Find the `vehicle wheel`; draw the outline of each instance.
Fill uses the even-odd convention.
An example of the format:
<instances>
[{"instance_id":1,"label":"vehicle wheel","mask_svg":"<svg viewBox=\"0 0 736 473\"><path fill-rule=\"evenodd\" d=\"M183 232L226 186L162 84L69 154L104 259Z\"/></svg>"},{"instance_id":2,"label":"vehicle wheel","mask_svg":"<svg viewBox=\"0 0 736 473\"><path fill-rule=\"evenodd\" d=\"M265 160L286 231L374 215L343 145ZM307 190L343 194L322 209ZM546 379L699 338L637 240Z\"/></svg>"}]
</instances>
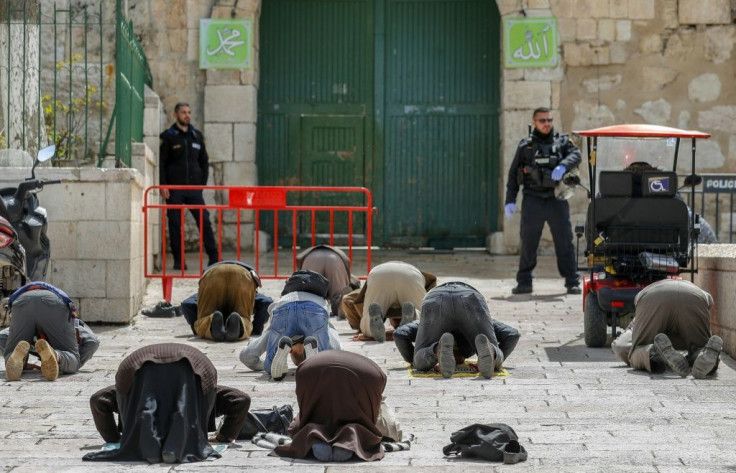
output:
<instances>
[{"instance_id":1,"label":"vehicle wheel","mask_svg":"<svg viewBox=\"0 0 736 473\"><path fill-rule=\"evenodd\" d=\"M584 317L584 332L585 342L588 347L601 347L605 345L607 338L607 314L602 310L598 304L597 297L593 292L588 292L586 299Z\"/></svg>"}]
</instances>

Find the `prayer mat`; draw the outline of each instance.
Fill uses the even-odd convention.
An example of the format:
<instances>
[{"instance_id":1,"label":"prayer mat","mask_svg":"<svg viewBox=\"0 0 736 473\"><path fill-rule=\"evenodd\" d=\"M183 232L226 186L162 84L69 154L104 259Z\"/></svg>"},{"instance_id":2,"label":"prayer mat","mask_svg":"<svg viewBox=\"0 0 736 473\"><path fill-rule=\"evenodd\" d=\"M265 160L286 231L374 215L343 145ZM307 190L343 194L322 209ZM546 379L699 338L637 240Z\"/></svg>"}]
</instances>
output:
<instances>
[{"instance_id":1,"label":"prayer mat","mask_svg":"<svg viewBox=\"0 0 736 473\"><path fill-rule=\"evenodd\" d=\"M456 365L455 371L452 377L477 377L479 374L476 362L469 362L467 361L460 365ZM407 363L407 369L410 377L423 378L436 378L443 377L439 370L438 366L435 366L432 370L422 371L413 369L411 364ZM503 367L502 370L494 373L494 377L506 377L510 375Z\"/></svg>"},{"instance_id":2,"label":"prayer mat","mask_svg":"<svg viewBox=\"0 0 736 473\"><path fill-rule=\"evenodd\" d=\"M289 436L273 432L268 432L266 433L256 433L252 439L252 443L261 448L272 450L278 446L291 444L292 440ZM415 438L413 434L410 434L406 440L399 442L382 441L381 443L384 448L385 452L407 451L411 449L411 444Z\"/></svg>"},{"instance_id":3,"label":"prayer mat","mask_svg":"<svg viewBox=\"0 0 736 473\"><path fill-rule=\"evenodd\" d=\"M221 454L228 448L229 444L225 443L210 443L210 444L215 452ZM120 448L120 443L119 442L115 443L106 443L101 447L100 451L107 451L116 450ZM218 458L210 456L204 461L210 461L217 460Z\"/></svg>"},{"instance_id":4,"label":"prayer mat","mask_svg":"<svg viewBox=\"0 0 736 473\"><path fill-rule=\"evenodd\" d=\"M374 338L359 332L360 333L355 334L352 339L354 341L374 341ZM387 331L386 334L386 341L393 341L393 331Z\"/></svg>"}]
</instances>

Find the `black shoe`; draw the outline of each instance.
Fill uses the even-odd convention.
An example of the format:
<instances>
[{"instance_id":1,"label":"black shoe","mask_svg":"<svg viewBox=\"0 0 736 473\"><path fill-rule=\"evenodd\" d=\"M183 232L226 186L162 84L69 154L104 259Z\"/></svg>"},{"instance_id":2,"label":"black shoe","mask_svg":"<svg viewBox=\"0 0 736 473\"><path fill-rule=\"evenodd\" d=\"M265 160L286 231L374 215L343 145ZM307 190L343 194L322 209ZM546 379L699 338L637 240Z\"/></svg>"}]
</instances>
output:
<instances>
[{"instance_id":1,"label":"black shoe","mask_svg":"<svg viewBox=\"0 0 736 473\"><path fill-rule=\"evenodd\" d=\"M223 314L219 311L216 311L212 314L211 327L210 329L212 337L214 341L225 341L226 337L226 332L224 326Z\"/></svg>"},{"instance_id":2,"label":"black shoe","mask_svg":"<svg viewBox=\"0 0 736 473\"><path fill-rule=\"evenodd\" d=\"M232 312L228 317L226 321L226 334L225 339L229 342L233 342L239 340L243 333L243 329L240 315L236 312Z\"/></svg>"},{"instance_id":3,"label":"black shoe","mask_svg":"<svg viewBox=\"0 0 736 473\"><path fill-rule=\"evenodd\" d=\"M567 287L567 294L572 294L577 295L582 293L581 288L578 286L571 286Z\"/></svg>"},{"instance_id":4,"label":"black shoe","mask_svg":"<svg viewBox=\"0 0 736 473\"><path fill-rule=\"evenodd\" d=\"M181 270L181 263L176 261L175 261L173 265L173 270ZM184 266L184 270L187 270L188 268L185 262Z\"/></svg>"},{"instance_id":5,"label":"black shoe","mask_svg":"<svg viewBox=\"0 0 736 473\"><path fill-rule=\"evenodd\" d=\"M216 256L214 257L210 257L208 263L208 267L213 265L219 262L220 261L218 257Z\"/></svg>"},{"instance_id":6,"label":"black shoe","mask_svg":"<svg viewBox=\"0 0 736 473\"><path fill-rule=\"evenodd\" d=\"M512 288L511 292L515 295L522 294L528 294L532 293L532 286L528 286L518 285L516 287Z\"/></svg>"},{"instance_id":7,"label":"black shoe","mask_svg":"<svg viewBox=\"0 0 736 473\"><path fill-rule=\"evenodd\" d=\"M173 317L177 315L177 311L175 307L171 305L168 301L161 301L154 306L156 307L141 310L141 314L151 317Z\"/></svg>"}]
</instances>

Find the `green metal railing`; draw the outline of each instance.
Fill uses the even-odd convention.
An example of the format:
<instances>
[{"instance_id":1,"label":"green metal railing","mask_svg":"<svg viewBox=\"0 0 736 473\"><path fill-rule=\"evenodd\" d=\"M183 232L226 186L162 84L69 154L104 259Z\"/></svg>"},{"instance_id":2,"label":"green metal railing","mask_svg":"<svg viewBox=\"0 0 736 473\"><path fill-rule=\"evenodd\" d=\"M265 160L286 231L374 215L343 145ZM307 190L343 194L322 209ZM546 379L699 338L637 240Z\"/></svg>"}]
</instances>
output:
<instances>
[{"instance_id":1,"label":"green metal railing","mask_svg":"<svg viewBox=\"0 0 736 473\"><path fill-rule=\"evenodd\" d=\"M0 149L24 149L34 156L38 149L53 143L57 146L58 165L77 165L96 160L100 167L106 155L114 124L116 165L131 166L131 142L142 141L143 127L144 84L151 85L152 81L145 55L133 32L132 24L126 19L119 0L115 12L105 11L106 2L69 2L67 9L39 0L0 0Z\"/></svg>"},{"instance_id":2,"label":"green metal railing","mask_svg":"<svg viewBox=\"0 0 736 473\"><path fill-rule=\"evenodd\" d=\"M0 101L0 148L20 148L34 155L36 150L51 143L56 144L61 161L83 162L91 158L90 144L101 139L106 108L105 51L104 31L115 26L104 22L103 1L98 5L74 6L63 8L42 3L38 0L5 0L0 3Z\"/></svg>"},{"instance_id":3,"label":"green metal railing","mask_svg":"<svg viewBox=\"0 0 736 473\"><path fill-rule=\"evenodd\" d=\"M133 32L132 21L128 21L121 10L121 0L117 1L116 39L116 96L113 117L115 125L115 146L116 166L124 165L130 168L131 164L132 142L140 142L143 138L144 85L152 86L152 78L144 52ZM106 153L113 122L111 121L102 149L100 157L100 165Z\"/></svg>"}]
</instances>

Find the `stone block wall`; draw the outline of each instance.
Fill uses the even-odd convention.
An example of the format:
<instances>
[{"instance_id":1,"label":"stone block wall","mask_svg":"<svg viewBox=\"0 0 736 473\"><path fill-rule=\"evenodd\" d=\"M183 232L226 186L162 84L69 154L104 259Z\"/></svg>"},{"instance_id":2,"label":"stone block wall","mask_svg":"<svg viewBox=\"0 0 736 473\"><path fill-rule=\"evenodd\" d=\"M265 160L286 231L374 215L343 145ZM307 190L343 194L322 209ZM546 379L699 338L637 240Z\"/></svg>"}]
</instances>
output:
<instances>
[{"instance_id":1,"label":"stone block wall","mask_svg":"<svg viewBox=\"0 0 736 473\"><path fill-rule=\"evenodd\" d=\"M133 152L132 167L139 170L144 175L144 190L159 183L159 172L158 159L160 134L167 125L163 104L156 93L146 86L145 90L144 107L143 143L133 143ZM148 272L160 267L161 255L161 215L159 211L152 211L148 218L150 227L148 245L150 253ZM161 202L160 195L156 192L152 192L149 197L150 202Z\"/></svg>"},{"instance_id":2,"label":"stone block wall","mask_svg":"<svg viewBox=\"0 0 736 473\"><path fill-rule=\"evenodd\" d=\"M38 178L63 180L62 184L46 186L38 195L41 206L47 209L49 222L48 231L51 248L51 259L46 281L63 289L77 302L83 320L92 322L129 323L138 311L145 288L143 265L143 231L142 194L145 183L144 175L134 169L62 168L40 168L35 171ZM4 168L0 181L1 186L14 186L30 175L30 168Z\"/></svg>"},{"instance_id":3,"label":"stone block wall","mask_svg":"<svg viewBox=\"0 0 736 473\"><path fill-rule=\"evenodd\" d=\"M257 22L260 12L260 0L235 1L231 0L128 0L128 15L141 39L154 79L154 89L161 98L162 105L158 111L147 111L144 127L144 139L158 160L158 134L172 123L174 105L181 101L190 103L192 110L192 124L204 133L210 161L210 175L207 185L257 185L257 173L255 161L256 116L257 112L257 68L258 34L254 35L254 55L256 66L249 70L200 70L198 62L199 20L207 18L253 18ZM245 248L253 245L253 213L244 213L241 219L242 227L241 246ZM223 220L223 243L228 250L233 248L235 241L234 216L225 214ZM186 240L191 248L198 247L198 235L194 219L187 213L186 222ZM206 192L204 196L207 203L223 203L224 196L217 192ZM157 128L155 127L157 113L164 117ZM159 249L161 243L157 239L154 243ZM160 256L156 255L156 264L160 263Z\"/></svg>"},{"instance_id":4,"label":"stone block wall","mask_svg":"<svg viewBox=\"0 0 736 473\"><path fill-rule=\"evenodd\" d=\"M507 173L517 142L526 134L532 110L540 105L552 108L556 126L565 132L620 123L648 123L698 129L712 133L714 138L699 144L699 172L736 172L736 139L731 131L736 128L736 87L733 82L735 33L733 0L495 0L502 17L554 17L558 20L560 64L554 68L502 69L501 138L497 189L502 204ZM153 72L155 91L161 96L168 123L175 103L184 100L192 104L193 123L204 131L210 152L212 167L210 184L257 184L255 149L258 77L258 22L262 0L127 0L127 11L141 40ZM223 70L201 71L198 66L199 19L206 18L243 18L254 18L254 69L241 71ZM502 245L495 236L495 249L514 253L518 248L518 219L504 220L501 204L497 210L502 225ZM584 220L587 201L580 193L571 202L573 225ZM546 229L541 246L543 252L552 253L551 237ZM207 202L220 202L220 195L206 195Z\"/></svg>"},{"instance_id":5,"label":"stone block wall","mask_svg":"<svg viewBox=\"0 0 736 473\"><path fill-rule=\"evenodd\" d=\"M736 139L733 134L736 124L736 88L733 84L736 27L731 0L497 0L502 17L554 17L558 20L560 63L559 67L544 69L504 69L503 81L501 170L498 184L499 198L503 201L507 171L520 138L526 135L533 109L540 106L550 107L555 117L555 127L565 132L623 123L646 123L706 131L713 135L711 139L698 142L697 172L736 172ZM518 251L518 216L509 221L502 218L505 252ZM587 200L580 191L570 202L573 225L585 221ZM543 253L553 253L551 236L546 228L541 246ZM583 180L587 185L587 172L582 172ZM681 157L690 149L681 149Z\"/></svg>"},{"instance_id":6,"label":"stone block wall","mask_svg":"<svg viewBox=\"0 0 736 473\"><path fill-rule=\"evenodd\" d=\"M718 245L700 245L699 250L699 271L695 278L695 283L713 296L714 305L710 313L712 333L720 336L724 341L724 351L733 357L736 357L736 293L733 289L736 285L736 245L730 244L720 244Z\"/></svg>"}]
</instances>

